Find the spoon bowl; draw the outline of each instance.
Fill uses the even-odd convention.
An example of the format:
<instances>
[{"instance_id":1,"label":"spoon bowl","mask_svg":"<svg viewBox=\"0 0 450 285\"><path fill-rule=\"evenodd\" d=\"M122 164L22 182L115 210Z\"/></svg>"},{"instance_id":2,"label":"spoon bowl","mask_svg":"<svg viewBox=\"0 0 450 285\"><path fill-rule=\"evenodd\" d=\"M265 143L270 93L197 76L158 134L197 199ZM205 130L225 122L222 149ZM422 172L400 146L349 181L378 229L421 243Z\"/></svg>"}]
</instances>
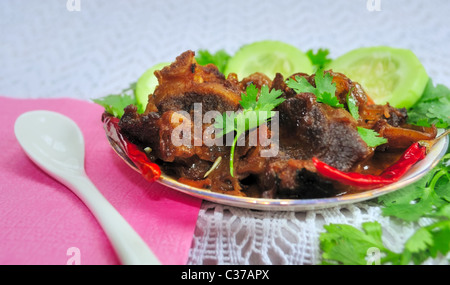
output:
<instances>
[{"instance_id":1,"label":"spoon bowl","mask_svg":"<svg viewBox=\"0 0 450 285\"><path fill-rule=\"evenodd\" d=\"M81 131L75 122L65 116L55 112L38 110L25 113L17 118L14 128L16 138L29 158L44 171L58 181L66 186L82 200L96 218L111 242L122 264L136 265L141 264L161 264L147 245L127 222L97 189L86 174L84 166L85 160L85 152L84 139Z\"/></svg>"},{"instance_id":2,"label":"spoon bowl","mask_svg":"<svg viewBox=\"0 0 450 285\"><path fill-rule=\"evenodd\" d=\"M16 120L15 129L15 135L25 152L33 162L60 182L64 183L68 174L77 175L84 174L84 157L85 152L83 135L75 122L68 118L57 113L46 111L35 111L23 114Z\"/></svg>"}]
</instances>

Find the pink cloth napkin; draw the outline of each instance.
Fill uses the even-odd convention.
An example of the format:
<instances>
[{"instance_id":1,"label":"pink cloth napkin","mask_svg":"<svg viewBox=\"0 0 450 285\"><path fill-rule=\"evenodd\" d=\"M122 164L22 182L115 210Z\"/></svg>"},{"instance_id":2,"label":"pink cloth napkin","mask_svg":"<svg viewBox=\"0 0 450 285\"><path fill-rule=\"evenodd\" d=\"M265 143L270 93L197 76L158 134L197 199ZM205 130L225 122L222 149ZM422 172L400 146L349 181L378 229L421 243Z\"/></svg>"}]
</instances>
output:
<instances>
[{"instance_id":1,"label":"pink cloth napkin","mask_svg":"<svg viewBox=\"0 0 450 285\"><path fill-rule=\"evenodd\" d=\"M47 175L29 160L16 140L14 133L14 122L21 113L34 110L47 110L59 112L73 119L83 131L86 147L86 156L85 160L86 172L100 191L142 237L152 249L163 264L170 265L186 264L200 206L202 201L158 184L148 182L119 158L109 145L101 121L102 107L90 102L71 99L13 99L0 96L0 121L2 125L0 129L0 264L50 264L59 265L79 263L83 265L111 265L120 263L103 231L88 209L70 190Z\"/></svg>"}]
</instances>

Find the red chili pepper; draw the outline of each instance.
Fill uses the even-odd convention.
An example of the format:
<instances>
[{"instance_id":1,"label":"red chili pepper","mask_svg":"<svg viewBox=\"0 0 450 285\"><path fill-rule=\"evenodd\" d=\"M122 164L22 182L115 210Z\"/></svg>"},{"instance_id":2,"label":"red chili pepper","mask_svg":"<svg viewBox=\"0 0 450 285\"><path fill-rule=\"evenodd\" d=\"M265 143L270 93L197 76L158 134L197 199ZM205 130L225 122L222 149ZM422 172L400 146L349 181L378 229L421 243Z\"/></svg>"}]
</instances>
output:
<instances>
[{"instance_id":1,"label":"red chili pepper","mask_svg":"<svg viewBox=\"0 0 450 285\"><path fill-rule=\"evenodd\" d=\"M371 189L387 185L397 181L416 163L421 160L426 156L426 147L422 146L418 143L414 143L406 150L397 162L390 166L379 175L374 175L346 172L341 171L321 161L315 157L312 159L316 169L319 173L325 177L335 180L343 184L358 187L364 189Z\"/></svg>"},{"instance_id":2,"label":"red chili pepper","mask_svg":"<svg viewBox=\"0 0 450 285\"><path fill-rule=\"evenodd\" d=\"M161 171L158 165L150 161L146 155L142 151L138 149L136 145L126 142L126 152L128 156L135 164L139 169L141 173L146 179L150 181L154 181L158 179L161 175Z\"/></svg>"},{"instance_id":3,"label":"red chili pepper","mask_svg":"<svg viewBox=\"0 0 450 285\"><path fill-rule=\"evenodd\" d=\"M114 117L108 117L103 118L105 129L109 137L111 137L122 149L126 154L131 161L135 164L141 173L146 179L150 181L154 181L158 179L161 175L161 171L159 166L149 160L145 153L140 150L136 145L130 142L120 134L118 125L119 119Z\"/></svg>"}]
</instances>

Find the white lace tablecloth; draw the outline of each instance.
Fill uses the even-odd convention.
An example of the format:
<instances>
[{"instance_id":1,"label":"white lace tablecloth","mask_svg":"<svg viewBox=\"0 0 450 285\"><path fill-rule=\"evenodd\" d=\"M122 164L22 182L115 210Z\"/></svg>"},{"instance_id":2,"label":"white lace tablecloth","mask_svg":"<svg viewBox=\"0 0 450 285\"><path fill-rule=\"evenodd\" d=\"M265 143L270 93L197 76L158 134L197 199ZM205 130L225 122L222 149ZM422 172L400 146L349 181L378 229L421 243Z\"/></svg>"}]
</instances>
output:
<instances>
[{"instance_id":1,"label":"white lace tablecloth","mask_svg":"<svg viewBox=\"0 0 450 285\"><path fill-rule=\"evenodd\" d=\"M158 62L171 61L179 54L188 49L197 50L205 47L213 52L223 48L231 54L244 44L263 39L273 39L288 42L304 50L329 47L333 58L355 48L364 46L387 45L412 49L420 59L435 82L450 85L450 16L450 1L444 0L421 1L401 0L302 1L234 0L223 1L215 0L194 1L178 0L151 1L73 0L1 0L0 5L0 28L2 39L0 45L0 94L17 98L70 97L89 100L122 90L137 79L147 68ZM204 202L200 212L188 264L317 264L322 260L318 239L325 223L345 223L359 227L365 221L379 221L383 228L383 238L388 248L400 253L404 243L419 226L429 223L425 218L418 223L405 223L382 216L380 209L373 201L321 210L302 212L267 212L244 209ZM447 263L446 258L429 260L428 264Z\"/></svg>"}]
</instances>

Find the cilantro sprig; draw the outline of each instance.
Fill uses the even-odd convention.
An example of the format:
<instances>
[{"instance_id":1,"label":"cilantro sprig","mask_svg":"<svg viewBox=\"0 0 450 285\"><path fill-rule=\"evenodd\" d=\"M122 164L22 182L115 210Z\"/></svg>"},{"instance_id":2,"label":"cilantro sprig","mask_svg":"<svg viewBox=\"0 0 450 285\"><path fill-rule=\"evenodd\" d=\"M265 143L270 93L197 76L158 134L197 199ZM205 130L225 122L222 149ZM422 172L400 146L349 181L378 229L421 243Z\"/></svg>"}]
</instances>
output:
<instances>
[{"instance_id":1,"label":"cilantro sprig","mask_svg":"<svg viewBox=\"0 0 450 285\"><path fill-rule=\"evenodd\" d=\"M323 251L322 258L323 256L322 264L362 265L371 264L388 264L397 265L420 264L430 257L435 258L440 254L446 255L449 251L450 229L450 220L443 220L421 228L412 235L406 242L402 252L396 252L392 251L386 247L382 240L382 228L380 222L366 222L362 224L362 231L352 226L343 224L332 224L324 226L326 232L321 234L320 239L320 245ZM370 259L369 252L374 249L380 252L380 257L378 261Z\"/></svg>"},{"instance_id":2,"label":"cilantro sprig","mask_svg":"<svg viewBox=\"0 0 450 285\"><path fill-rule=\"evenodd\" d=\"M400 258L398 254L385 247L382 240L382 232L381 225L377 222L367 222L362 224L362 231L352 226L343 224L333 224L325 225L324 228L327 232L322 233L319 238L320 242L320 246L323 251L322 258L322 264L335 265L339 264L346 265L363 265L367 264L366 257L369 249L376 248L385 255L381 261L383 263L388 260L392 261L393 260L397 263Z\"/></svg>"},{"instance_id":3,"label":"cilantro sprig","mask_svg":"<svg viewBox=\"0 0 450 285\"><path fill-rule=\"evenodd\" d=\"M124 89L118 94L112 94L99 98L93 99L92 101L104 107L105 111L113 115L114 117L121 118L124 113L124 108L131 104L136 106L136 97L135 95L136 83L132 83L128 88Z\"/></svg>"},{"instance_id":4,"label":"cilantro sprig","mask_svg":"<svg viewBox=\"0 0 450 285\"><path fill-rule=\"evenodd\" d=\"M427 217L431 218L444 216L450 218L450 197L450 152L444 156L441 162L419 181L390 194L381 197L377 199L383 206L383 214L387 216L394 216L403 220L410 221L416 221L422 217Z\"/></svg>"},{"instance_id":5,"label":"cilantro sprig","mask_svg":"<svg viewBox=\"0 0 450 285\"><path fill-rule=\"evenodd\" d=\"M246 92L241 94L240 106L242 106L243 110L239 112L226 112L221 115L216 117L214 125L216 129L222 131L216 132L216 138L219 138L229 133L234 132L234 137L230 153L230 172L231 176L234 176L234 155L236 146L239 138L247 131L257 127L271 119L276 114L272 110L284 101L286 99L280 97L283 91L274 89L269 91L269 87L265 85L261 87L259 98L258 97L259 92L256 86L251 84L246 87Z\"/></svg>"},{"instance_id":6,"label":"cilantro sprig","mask_svg":"<svg viewBox=\"0 0 450 285\"><path fill-rule=\"evenodd\" d=\"M357 120L360 118L359 114L359 110L357 104L356 105L356 100L352 95L353 88L351 88L347 94L346 97L346 101L349 113L350 113L355 120Z\"/></svg>"},{"instance_id":7,"label":"cilantro sprig","mask_svg":"<svg viewBox=\"0 0 450 285\"><path fill-rule=\"evenodd\" d=\"M345 106L340 103L338 99L335 95L336 89L336 83L332 83L333 76L329 73L325 73L323 69L321 69L316 72L314 80L315 80L315 87L308 82L304 77L296 76L295 75L295 79L291 78L290 77L286 85L298 93L313 93L316 97L317 102L320 102L331 106L337 108L342 108Z\"/></svg>"},{"instance_id":8,"label":"cilantro sprig","mask_svg":"<svg viewBox=\"0 0 450 285\"><path fill-rule=\"evenodd\" d=\"M442 84L434 85L431 79L429 81L420 100L408 111L408 121L412 124L429 127L433 124L437 127L447 129L450 125L450 89Z\"/></svg>"},{"instance_id":9,"label":"cilantro sprig","mask_svg":"<svg viewBox=\"0 0 450 285\"><path fill-rule=\"evenodd\" d=\"M380 136L380 134L375 131L374 130L361 127L357 127L357 129L358 133L363 140L370 147L376 147L380 145L384 144L388 142L386 138Z\"/></svg>"},{"instance_id":10,"label":"cilantro sprig","mask_svg":"<svg viewBox=\"0 0 450 285\"><path fill-rule=\"evenodd\" d=\"M211 53L210 51L204 49L200 49L197 53L196 60L198 64L203 65L209 64L211 63L217 66L218 70L223 73L224 73L226 65L227 65L228 61L231 57L224 49L220 50L215 53Z\"/></svg>"},{"instance_id":11,"label":"cilantro sprig","mask_svg":"<svg viewBox=\"0 0 450 285\"><path fill-rule=\"evenodd\" d=\"M328 57L329 55L329 50L327 49L320 48L315 52L311 49L306 52L306 54L311 61L311 62L316 69L320 69L324 67L324 66L332 61L332 59Z\"/></svg>"}]
</instances>

